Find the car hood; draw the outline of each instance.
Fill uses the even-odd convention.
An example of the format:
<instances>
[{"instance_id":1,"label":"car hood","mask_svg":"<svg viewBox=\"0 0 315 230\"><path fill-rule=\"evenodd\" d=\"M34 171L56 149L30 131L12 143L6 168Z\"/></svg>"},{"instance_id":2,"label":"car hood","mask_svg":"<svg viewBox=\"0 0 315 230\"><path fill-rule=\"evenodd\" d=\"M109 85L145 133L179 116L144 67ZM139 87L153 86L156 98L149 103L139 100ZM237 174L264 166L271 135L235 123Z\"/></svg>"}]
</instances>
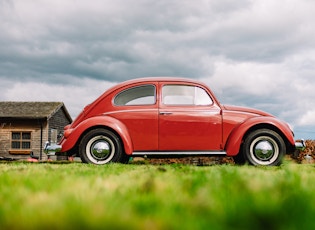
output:
<instances>
[{"instance_id":1,"label":"car hood","mask_svg":"<svg viewBox=\"0 0 315 230\"><path fill-rule=\"evenodd\" d=\"M230 111L241 112L254 114L262 116L272 116L273 118L273 115L269 113L259 110L251 108L238 106L228 105L223 105L223 109L227 111Z\"/></svg>"}]
</instances>

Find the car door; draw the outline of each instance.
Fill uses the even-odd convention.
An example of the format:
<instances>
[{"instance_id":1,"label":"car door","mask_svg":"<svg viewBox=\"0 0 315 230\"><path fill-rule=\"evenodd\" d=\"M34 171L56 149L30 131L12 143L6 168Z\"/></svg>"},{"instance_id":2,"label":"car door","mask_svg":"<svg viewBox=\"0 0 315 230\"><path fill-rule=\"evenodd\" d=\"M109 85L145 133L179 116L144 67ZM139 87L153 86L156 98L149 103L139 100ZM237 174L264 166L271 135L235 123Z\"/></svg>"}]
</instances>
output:
<instances>
[{"instance_id":1,"label":"car door","mask_svg":"<svg viewBox=\"0 0 315 230\"><path fill-rule=\"evenodd\" d=\"M160 83L160 87L161 93L159 107L159 151L199 151L206 150L208 151L221 150L222 134L222 119L220 107L214 103L206 89L202 88L201 86L181 83Z\"/></svg>"}]
</instances>

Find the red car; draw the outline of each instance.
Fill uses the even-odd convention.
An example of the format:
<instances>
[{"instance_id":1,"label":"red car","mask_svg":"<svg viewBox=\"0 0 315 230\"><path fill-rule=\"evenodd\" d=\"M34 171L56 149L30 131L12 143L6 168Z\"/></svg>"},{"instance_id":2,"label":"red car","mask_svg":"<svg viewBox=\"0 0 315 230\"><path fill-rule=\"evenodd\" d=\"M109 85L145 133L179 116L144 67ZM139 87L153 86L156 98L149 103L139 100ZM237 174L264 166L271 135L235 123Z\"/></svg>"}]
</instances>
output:
<instances>
[{"instance_id":1,"label":"red car","mask_svg":"<svg viewBox=\"0 0 315 230\"><path fill-rule=\"evenodd\" d=\"M64 135L60 143L51 145L47 144L45 148L46 153L50 153L73 155L79 155L84 163L104 164L114 162L126 163L133 156L161 157L213 155L232 156L238 164L247 162L253 165L279 165L285 153L292 153L298 148L304 148L304 143L295 142L293 133L288 124L265 112L249 108L221 105L210 89L204 84L194 80L179 78L160 78L145 78L132 80L121 83L110 89L85 108L73 123L64 128Z\"/></svg>"}]
</instances>

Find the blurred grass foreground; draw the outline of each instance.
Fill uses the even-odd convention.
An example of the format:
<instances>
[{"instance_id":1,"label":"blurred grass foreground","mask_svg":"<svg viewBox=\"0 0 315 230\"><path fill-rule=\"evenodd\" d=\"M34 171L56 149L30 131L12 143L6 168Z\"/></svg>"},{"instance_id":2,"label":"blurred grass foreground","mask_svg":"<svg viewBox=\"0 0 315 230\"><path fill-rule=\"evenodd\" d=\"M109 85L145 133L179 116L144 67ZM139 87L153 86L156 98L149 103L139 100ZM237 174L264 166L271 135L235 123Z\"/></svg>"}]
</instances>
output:
<instances>
[{"instance_id":1,"label":"blurred grass foreground","mask_svg":"<svg viewBox=\"0 0 315 230\"><path fill-rule=\"evenodd\" d=\"M89 165L79 163L61 164L13 162L13 163L0 163L0 217L1 229L158 229L314 229L315 203L314 195L315 191L315 170L314 165L305 165L286 162L281 167L256 167L250 166L220 165L201 167L175 164L171 165L134 165L111 164L102 166Z\"/></svg>"}]
</instances>

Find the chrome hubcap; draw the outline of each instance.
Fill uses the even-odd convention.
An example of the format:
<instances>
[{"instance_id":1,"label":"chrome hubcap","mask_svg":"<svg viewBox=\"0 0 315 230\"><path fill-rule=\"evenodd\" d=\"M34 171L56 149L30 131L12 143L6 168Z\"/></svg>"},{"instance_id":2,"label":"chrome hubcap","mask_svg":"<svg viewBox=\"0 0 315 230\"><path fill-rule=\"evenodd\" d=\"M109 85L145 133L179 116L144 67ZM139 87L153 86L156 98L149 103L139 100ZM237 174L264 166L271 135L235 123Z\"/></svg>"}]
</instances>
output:
<instances>
[{"instance_id":1,"label":"chrome hubcap","mask_svg":"<svg viewBox=\"0 0 315 230\"><path fill-rule=\"evenodd\" d=\"M104 159L105 158L109 155L111 151L110 152L110 147L108 143L109 142L103 141L105 140L101 140L96 142L91 146L91 151L94 158L100 160Z\"/></svg>"},{"instance_id":2,"label":"chrome hubcap","mask_svg":"<svg viewBox=\"0 0 315 230\"><path fill-rule=\"evenodd\" d=\"M97 136L96 136L89 140L89 141L86 146L86 152L87 156L92 163L99 164L104 164L111 161L114 156L115 152L115 146L113 142L109 137L101 135Z\"/></svg>"},{"instance_id":3,"label":"chrome hubcap","mask_svg":"<svg viewBox=\"0 0 315 230\"><path fill-rule=\"evenodd\" d=\"M262 165L268 165L273 162L276 161L280 153L279 147L276 141L272 138L268 136L260 136L253 140L253 141L250 146L250 153L251 157L257 164Z\"/></svg>"},{"instance_id":4,"label":"chrome hubcap","mask_svg":"<svg viewBox=\"0 0 315 230\"><path fill-rule=\"evenodd\" d=\"M274 152L274 151L273 147L271 143L267 141L259 141L254 148L254 153L259 159L264 160L268 160L273 156Z\"/></svg>"}]
</instances>

